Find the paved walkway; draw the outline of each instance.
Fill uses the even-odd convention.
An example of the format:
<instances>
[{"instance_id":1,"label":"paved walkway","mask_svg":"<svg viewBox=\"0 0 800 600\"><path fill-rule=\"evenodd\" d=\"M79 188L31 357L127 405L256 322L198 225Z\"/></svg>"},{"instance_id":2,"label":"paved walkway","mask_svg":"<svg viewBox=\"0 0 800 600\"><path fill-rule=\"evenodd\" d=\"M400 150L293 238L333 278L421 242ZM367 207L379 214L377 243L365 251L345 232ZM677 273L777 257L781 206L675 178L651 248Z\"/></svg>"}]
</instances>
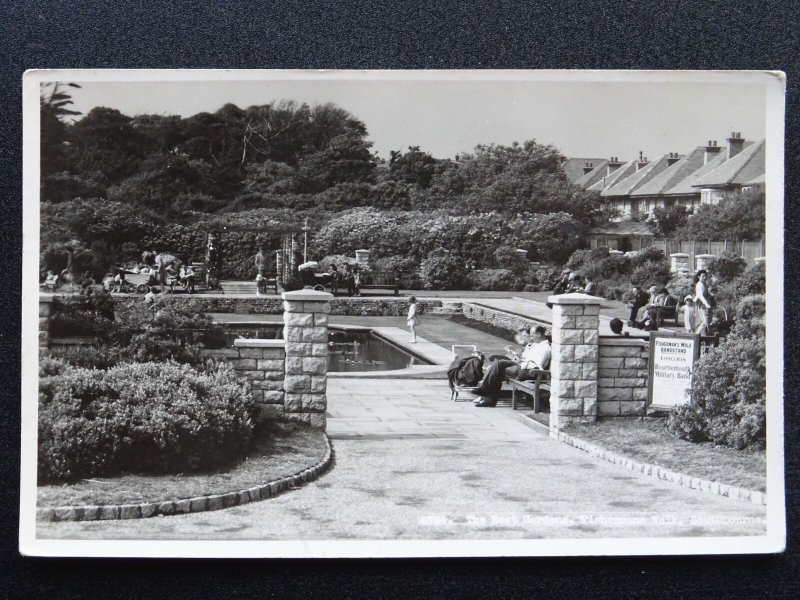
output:
<instances>
[{"instance_id":1,"label":"paved walkway","mask_svg":"<svg viewBox=\"0 0 800 600\"><path fill-rule=\"evenodd\" d=\"M275 498L222 511L130 521L44 523L38 529L38 537L97 539L307 540L386 539L497 539L713 536L764 534L764 507L683 488L626 471L551 440L543 428L522 422L522 413L500 408L480 409L467 402L451 403L445 380L330 379L329 384L329 430L335 453L335 466L322 478Z\"/></svg>"}]
</instances>

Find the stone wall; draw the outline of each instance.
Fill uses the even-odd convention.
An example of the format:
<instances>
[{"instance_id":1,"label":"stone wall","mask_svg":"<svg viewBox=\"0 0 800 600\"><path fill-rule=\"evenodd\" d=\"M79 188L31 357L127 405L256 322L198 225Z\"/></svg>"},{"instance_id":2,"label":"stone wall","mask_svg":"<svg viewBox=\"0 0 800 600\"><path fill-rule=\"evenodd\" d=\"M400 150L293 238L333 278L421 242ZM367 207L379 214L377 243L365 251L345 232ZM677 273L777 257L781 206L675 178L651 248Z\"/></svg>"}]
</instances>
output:
<instances>
[{"instance_id":1,"label":"stone wall","mask_svg":"<svg viewBox=\"0 0 800 600\"><path fill-rule=\"evenodd\" d=\"M648 340L642 338L608 337L599 337L598 394L597 413L598 417L618 417L641 416L645 414L647 398L649 346Z\"/></svg>"},{"instance_id":2,"label":"stone wall","mask_svg":"<svg viewBox=\"0 0 800 600\"><path fill-rule=\"evenodd\" d=\"M245 381L246 385L258 407L258 421L281 419L284 415L284 395L285 361L286 354L283 340L236 339L233 348L210 350L203 351L206 355L228 361L233 367L239 377Z\"/></svg>"},{"instance_id":3,"label":"stone wall","mask_svg":"<svg viewBox=\"0 0 800 600\"><path fill-rule=\"evenodd\" d=\"M550 323L542 322L529 318L513 314L472 303L463 302L462 307L463 315L470 319L490 324L513 333L517 332L524 328L528 329L533 325L544 325L549 331L550 327Z\"/></svg>"}]
</instances>

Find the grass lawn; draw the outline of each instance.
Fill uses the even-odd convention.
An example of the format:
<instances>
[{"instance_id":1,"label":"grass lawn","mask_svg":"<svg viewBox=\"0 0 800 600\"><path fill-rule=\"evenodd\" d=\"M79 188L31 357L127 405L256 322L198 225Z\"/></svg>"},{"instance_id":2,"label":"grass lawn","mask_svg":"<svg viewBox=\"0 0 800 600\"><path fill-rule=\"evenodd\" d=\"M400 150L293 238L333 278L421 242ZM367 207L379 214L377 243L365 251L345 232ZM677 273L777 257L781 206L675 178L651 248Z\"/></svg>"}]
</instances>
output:
<instances>
[{"instance_id":1,"label":"grass lawn","mask_svg":"<svg viewBox=\"0 0 800 600\"><path fill-rule=\"evenodd\" d=\"M323 458L326 448L323 432L297 423L274 423L263 427L258 433L258 441L255 449L248 457L228 471L215 473L159 476L125 475L114 478L85 479L76 483L59 485L43 485L38 487L37 501L40 507L122 504L177 500L207 495L222 494L252 487L294 474L318 463Z\"/></svg>"},{"instance_id":2,"label":"grass lawn","mask_svg":"<svg viewBox=\"0 0 800 600\"><path fill-rule=\"evenodd\" d=\"M710 443L692 443L673 436L664 429L665 419L608 419L591 424L573 425L564 430L568 434L643 463L652 464L687 475L758 491L766 492L766 454L765 450L749 449L739 451L724 447L716 447Z\"/></svg>"}]
</instances>

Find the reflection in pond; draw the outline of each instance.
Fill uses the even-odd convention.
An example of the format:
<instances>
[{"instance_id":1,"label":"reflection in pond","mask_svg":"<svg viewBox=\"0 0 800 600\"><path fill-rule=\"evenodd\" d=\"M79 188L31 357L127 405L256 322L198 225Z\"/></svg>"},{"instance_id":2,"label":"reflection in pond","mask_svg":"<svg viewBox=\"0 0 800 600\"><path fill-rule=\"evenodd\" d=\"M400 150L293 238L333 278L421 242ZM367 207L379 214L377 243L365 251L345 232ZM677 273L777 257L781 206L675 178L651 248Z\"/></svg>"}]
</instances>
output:
<instances>
[{"instance_id":1,"label":"reflection in pond","mask_svg":"<svg viewBox=\"0 0 800 600\"><path fill-rule=\"evenodd\" d=\"M381 371L402 369L416 365L428 364L427 362L408 353L379 337L369 330L349 331L330 329L328 341L329 353L328 372ZM230 348L236 338L282 339L283 325L271 325L255 326L236 326L226 325L226 342Z\"/></svg>"}]
</instances>

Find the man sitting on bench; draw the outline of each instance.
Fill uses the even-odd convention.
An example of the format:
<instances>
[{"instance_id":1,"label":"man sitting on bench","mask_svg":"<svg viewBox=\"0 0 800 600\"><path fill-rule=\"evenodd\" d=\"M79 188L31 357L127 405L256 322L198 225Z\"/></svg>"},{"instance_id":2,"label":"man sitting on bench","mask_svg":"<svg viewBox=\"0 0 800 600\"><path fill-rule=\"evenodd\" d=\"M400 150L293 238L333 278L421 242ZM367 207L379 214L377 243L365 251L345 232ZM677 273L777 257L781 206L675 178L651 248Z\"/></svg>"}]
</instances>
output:
<instances>
[{"instance_id":1,"label":"man sitting on bench","mask_svg":"<svg viewBox=\"0 0 800 600\"><path fill-rule=\"evenodd\" d=\"M520 354L508 346L507 350L512 354L512 359L505 358L499 358L493 361L487 369L483 380L474 392L479 398L475 401L475 405L481 407L492 407L496 406L498 396L504 379L511 377L521 380L530 379L535 379L536 375L535 371L544 369L549 366L551 351L550 345L545 336L545 328L541 326L533 326L530 330L529 341Z\"/></svg>"}]
</instances>

